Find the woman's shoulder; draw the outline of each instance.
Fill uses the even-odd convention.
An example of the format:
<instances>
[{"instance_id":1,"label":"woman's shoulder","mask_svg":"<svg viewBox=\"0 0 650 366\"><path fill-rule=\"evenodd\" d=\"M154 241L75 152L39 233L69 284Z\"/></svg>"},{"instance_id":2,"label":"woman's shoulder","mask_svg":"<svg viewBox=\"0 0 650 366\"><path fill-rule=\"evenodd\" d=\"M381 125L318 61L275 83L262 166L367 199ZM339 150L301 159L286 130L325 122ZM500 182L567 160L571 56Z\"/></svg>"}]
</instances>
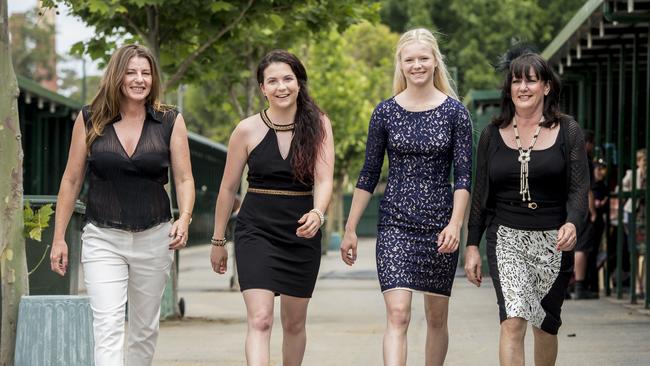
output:
<instances>
[{"instance_id":1,"label":"woman's shoulder","mask_svg":"<svg viewBox=\"0 0 650 366\"><path fill-rule=\"evenodd\" d=\"M381 101L376 105L374 109L374 113L376 114L380 113L385 115L391 113L395 108L397 104L395 100L395 96L392 96L388 98Z\"/></svg>"},{"instance_id":2,"label":"woman's shoulder","mask_svg":"<svg viewBox=\"0 0 650 366\"><path fill-rule=\"evenodd\" d=\"M233 132L242 133L247 134L258 130L263 127L265 127L259 113L257 113L246 117L238 122Z\"/></svg>"}]
</instances>

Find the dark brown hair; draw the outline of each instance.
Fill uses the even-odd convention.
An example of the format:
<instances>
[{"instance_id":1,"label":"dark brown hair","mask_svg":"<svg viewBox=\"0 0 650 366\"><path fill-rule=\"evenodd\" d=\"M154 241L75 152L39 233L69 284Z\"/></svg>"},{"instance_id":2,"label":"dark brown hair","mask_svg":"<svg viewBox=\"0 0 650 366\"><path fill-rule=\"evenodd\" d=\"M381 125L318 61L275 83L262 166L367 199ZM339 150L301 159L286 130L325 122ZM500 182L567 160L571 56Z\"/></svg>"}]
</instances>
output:
<instances>
[{"instance_id":1,"label":"dark brown hair","mask_svg":"<svg viewBox=\"0 0 650 366\"><path fill-rule=\"evenodd\" d=\"M511 97L511 85L514 78L518 78L529 81L529 71L533 71L537 79L549 85L550 89L548 94L544 98L543 116L545 120L542 124L543 127L551 128L555 126L568 116L560 112L559 104L561 87L560 79L549 65L539 54L530 52L521 55L513 59L505 70L505 78L502 87L500 105L501 103L500 115L494 118L492 123L501 128L505 127L510 124L515 115L515 107Z\"/></svg>"},{"instance_id":2,"label":"dark brown hair","mask_svg":"<svg viewBox=\"0 0 650 366\"><path fill-rule=\"evenodd\" d=\"M160 73L158 66L151 52L144 46L134 44L130 44L121 47L113 53L109 61L98 91L90 105L90 110L92 117L92 127L87 131L86 142L88 150L96 138L102 135L105 127L112 120L120 113L120 107L121 89L123 82L123 78L126 73L129 61L135 57L141 57L148 60L151 70L152 81L151 85L150 92L146 99L146 103L158 111L167 111L168 107L160 103L161 86Z\"/></svg>"},{"instance_id":3,"label":"dark brown hair","mask_svg":"<svg viewBox=\"0 0 650 366\"><path fill-rule=\"evenodd\" d=\"M291 161L294 174L297 180L304 183L313 181L315 164L321 146L325 136L321 120L322 111L310 96L308 90L308 80L305 68L299 59L290 52L283 50L273 50L264 56L257 67L257 80L259 84L263 84L264 78L264 70L273 63L283 63L289 65L297 79L300 88L297 98L297 107L294 134L291 144L293 155Z\"/></svg>"}]
</instances>

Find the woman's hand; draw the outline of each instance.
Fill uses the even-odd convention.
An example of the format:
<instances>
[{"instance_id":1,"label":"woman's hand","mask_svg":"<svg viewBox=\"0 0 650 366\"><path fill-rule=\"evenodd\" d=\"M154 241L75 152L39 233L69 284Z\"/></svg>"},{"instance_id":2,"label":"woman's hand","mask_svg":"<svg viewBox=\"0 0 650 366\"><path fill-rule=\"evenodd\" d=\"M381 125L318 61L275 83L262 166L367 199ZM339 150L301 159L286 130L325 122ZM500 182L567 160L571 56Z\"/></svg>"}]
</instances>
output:
<instances>
[{"instance_id":1,"label":"woman's hand","mask_svg":"<svg viewBox=\"0 0 650 366\"><path fill-rule=\"evenodd\" d=\"M312 238L318 231L321 225L320 218L318 214L314 212L308 212L301 217L297 222L302 225L296 230L296 236L304 238Z\"/></svg>"},{"instance_id":2,"label":"woman's hand","mask_svg":"<svg viewBox=\"0 0 650 366\"><path fill-rule=\"evenodd\" d=\"M480 287L482 282L481 263L481 259L479 250L478 246L472 245L466 246L465 255L465 264L464 268L468 281L474 284L475 286Z\"/></svg>"},{"instance_id":3,"label":"woman's hand","mask_svg":"<svg viewBox=\"0 0 650 366\"><path fill-rule=\"evenodd\" d=\"M181 215L181 217L173 223L172 227L169 233L169 237L172 238L169 247L170 250L179 250L184 248L187 244L188 237L189 219L189 215Z\"/></svg>"},{"instance_id":4,"label":"woman's hand","mask_svg":"<svg viewBox=\"0 0 650 366\"><path fill-rule=\"evenodd\" d=\"M354 264L357 258L357 250L358 240L356 232L346 230L342 241L340 247L342 261L351 267Z\"/></svg>"},{"instance_id":5,"label":"woman's hand","mask_svg":"<svg viewBox=\"0 0 650 366\"><path fill-rule=\"evenodd\" d=\"M53 240L50 257L51 263L51 270L60 275L60 276L64 276L66 274L68 263L68 248L67 243L63 240Z\"/></svg>"},{"instance_id":6,"label":"woman's hand","mask_svg":"<svg viewBox=\"0 0 650 366\"><path fill-rule=\"evenodd\" d=\"M567 222L558 230L556 249L560 251L571 251L575 247L577 240L576 226L573 223Z\"/></svg>"},{"instance_id":7,"label":"woman's hand","mask_svg":"<svg viewBox=\"0 0 650 366\"><path fill-rule=\"evenodd\" d=\"M225 246L218 246L212 245L212 249L211 251L210 258L211 264L213 271L219 274L224 274L227 270L227 265L228 253Z\"/></svg>"},{"instance_id":8,"label":"woman's hand","mask_svg":"<svg viewBox=\"0 0 650 366\"><path fill-rule=\"evenodd\" d=\"M437 242L438 248L438 252L443 253L451 253L455 252L458 248L460 240L460 233L461 225L452 223L450 223L439 233Z\"/></svg>"}]
</instances>

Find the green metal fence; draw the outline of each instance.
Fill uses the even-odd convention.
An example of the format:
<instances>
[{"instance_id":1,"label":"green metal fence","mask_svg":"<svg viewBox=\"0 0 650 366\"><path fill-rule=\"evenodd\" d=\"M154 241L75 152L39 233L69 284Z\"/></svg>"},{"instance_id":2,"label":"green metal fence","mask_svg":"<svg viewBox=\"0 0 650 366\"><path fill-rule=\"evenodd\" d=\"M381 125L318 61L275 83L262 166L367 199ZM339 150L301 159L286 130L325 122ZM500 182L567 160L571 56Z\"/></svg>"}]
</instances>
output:
<instances>
[{"instance_id":1,"label":"green metal fence","mask_svg":"<svg viewBox=\"0 0 650 366\"><path fill-rule=\"evenodd\" d=\"M596 158L604 158L609 168L608 182L612 192L613 203L618 204L618 208L612 216L612 225L608 225L608 252L616 261L608 260L609 268L605 268L605 293L611 295L613 286L617 299L627 298L632 305L639 301L636 290L638 278L644 282L644 308L650 308L650 302L647 295L650 291L649 271L650 265L645 254L650 248L650 241L644 230L650 225L649 204L639 205L650 201L647 185L637 185L636 174L632 174L631 192L617 194L614 187L623 187L623 179L627 170L635 171L637 149L650 147L650 56L650 4L640 0L619 1L589 0L585 4L544 51L543 55L557 70L565 84L563 94L563 109L574 116L584 127L594 131L596 139ZM624 202L629 201L632 208L630 220L625 219ZM648 170L647 158L642 169ZM636 265L640 263L644 266L642 272ZM636 274L643 272L643 277L637 278ZM610 272L615 277L614 282L609 276ZM629 275L629 283L623 279ZM625 265L629 261L629 271Z\"/></svg>"}]
</instances>

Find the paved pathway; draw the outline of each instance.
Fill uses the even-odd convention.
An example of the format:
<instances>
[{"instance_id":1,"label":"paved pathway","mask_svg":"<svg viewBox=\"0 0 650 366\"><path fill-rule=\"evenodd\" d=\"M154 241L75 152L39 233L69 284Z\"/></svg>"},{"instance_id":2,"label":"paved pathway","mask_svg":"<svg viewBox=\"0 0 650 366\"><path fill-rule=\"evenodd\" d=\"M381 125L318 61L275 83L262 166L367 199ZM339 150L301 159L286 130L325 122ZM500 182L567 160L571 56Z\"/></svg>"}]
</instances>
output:
<instances>
[{"instance_id":1,"label":"paved pathway","mask_svg":"<svg viewBox=\"0 0 650 366\"><path fill-rule=\"evenodd\" d=\"M359 262L350 268L341 263L337 252L330 252L323 258L318 283L309 309L307 350L303 366L355 366L382 365L381 344L385 320L383 300L379 292L374 263L374 240L365 239L360 244ZM186 300L186 317L179 321L167 321L162 324L154 366L244 365L245 309L240 292L228 292L228 278L211 273L209 265L209 246L187 248L181 252L180 266L179 295ZM583 301L567 301L563 309L564 324L559 333L560 350L557 365L650 365L650 317L607 299ZM479 289L472 287L463 277L456 278L450 306L450 344L446 365L498 365L498 317L494 292L489 280ZM424 365L423 347L426 334L422 296L415 294L413 304L413 314L410 327L408 365ZM272 365L281 365L281 332L279 319L276 315L272 338ZM532 365L532 343L530 338L527 342L527 364Z\"/></svg>"}]
</instances>

